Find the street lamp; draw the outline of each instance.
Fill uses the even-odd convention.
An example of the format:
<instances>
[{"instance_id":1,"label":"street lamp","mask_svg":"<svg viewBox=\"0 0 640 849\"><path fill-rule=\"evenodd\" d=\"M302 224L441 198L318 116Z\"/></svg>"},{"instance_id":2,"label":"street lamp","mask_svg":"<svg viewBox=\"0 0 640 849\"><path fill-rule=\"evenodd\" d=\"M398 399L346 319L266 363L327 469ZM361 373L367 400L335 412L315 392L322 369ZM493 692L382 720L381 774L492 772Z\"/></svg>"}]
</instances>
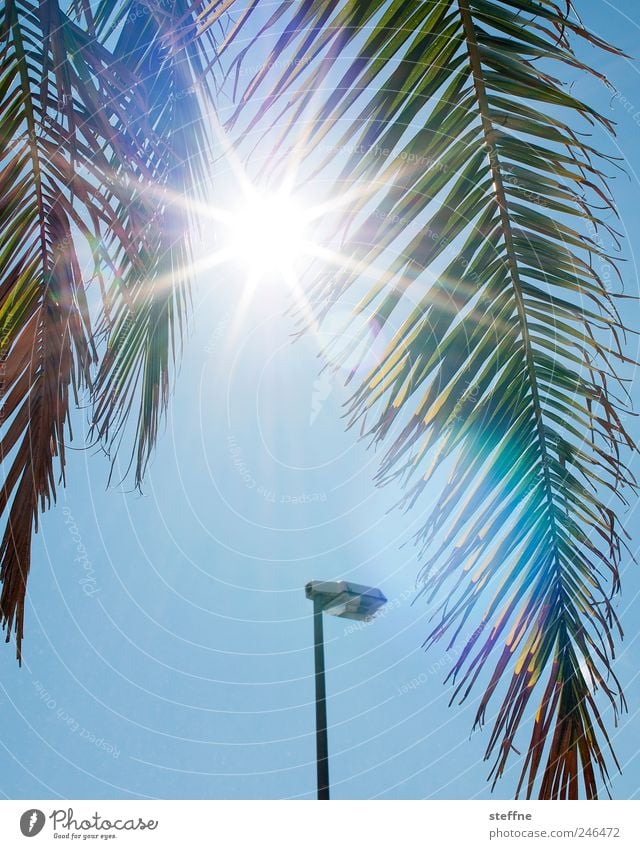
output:
<instances>
[{"instance_id":1,"label":"street lamp","mask_svg":"<svg viewBox=\"0 0 640 849\"><path fill-rule=\"evenodd\" d=\"M326 701L323 626L323 613L350 619L365 621L371 620L379 609L386 603L387 599L379 589L343 581L329 582L312 580L305 585L305 596L314 602L314 644L315 666L316 718L317 779L317 799L322 800L329 799L329 780Z\"/></svg>"}]
</instances>

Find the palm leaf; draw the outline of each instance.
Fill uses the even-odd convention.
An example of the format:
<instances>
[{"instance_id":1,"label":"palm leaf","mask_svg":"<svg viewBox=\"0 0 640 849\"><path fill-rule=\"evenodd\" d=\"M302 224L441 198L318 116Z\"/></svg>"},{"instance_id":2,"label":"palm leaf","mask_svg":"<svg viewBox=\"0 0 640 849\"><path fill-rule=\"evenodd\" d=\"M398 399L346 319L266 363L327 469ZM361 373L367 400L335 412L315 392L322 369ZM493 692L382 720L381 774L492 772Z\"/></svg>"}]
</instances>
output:
<instances>
[{"instance_id":1,"label":"palm leaf","mask_svg":"<svg viewBox=\"0 0 640 849\"><path fill-rule=\"evenodd\" d=\"M26 584L30 565L31 537L38 524L38 515L55 497L55 463L64 477L64 442L69 414L69 393L92 388L91 366L97 355L77 245L83 241L94 257L94 276L102 281L104 268L118 261L132 279L146 280L145 260L158 249L147 230L155 208L138 188L142 180L152 183L148 146L161 151L146 117L147 109L134 75L87 30L64 14L55 0L39 3L11 0L5 4L0 17L0 107L3 119L0 153L0 332L2 363L2 406L0 456L4 465L0 512L8 515L0 551L0 617L9 637L16 630L18 658L21 652Z\"/></svg>"},{"instance_id":2,"label":"palm leaf","mask_svg":"<svg viewBox=\"0 0 640 849\"><path fill-rule=\"evenodd\" d=\"M8 636L14 627L20 658L26 583L30 563L31 535L38 522L38 514L55 496L54 457L64 472L64 436L69 406L69 389L89 384L89 366L93 353L83 283L71 228L75 215L69 201L69 188L74 185L82 192L81 181L67 172L54 140L71 137L74 131L70 108L61 106L66 120L51 119L51 134L42 133L45 116L68 89L70 81L50 67L59 42L51 37L46 15L56 10L9 2L5 6L1 22L0 70L3 123L0 157L0 193L2 197L0 229L0 322L2 366L2 404L0 454L5 469L0 501L0 513L9 512L0 550L2 590L0 614ZM42 35L50 48L42 52Z\"/></svg>"},{"instance_id":3,"label":"palm leaf","mask_svg":"<svg viewBox=\"0 0 640 849\"><path fill-rule=\"evenodd\" d=\"M144 117L149 130L140 133L141 140L150 130L152 145L146 135L146 169L151 177L140 176L142 188L136 200L141 204L148 245L142 258L143 274L135 266L119 267L107 296L104 330L108 340L106 354L100 366L94 390L94 430L115 459L130 417L134 416L136 430L133 455L136 484L140 485L168 402L172 372L179 350L188 310L194 238L199 219L193 210L210 199L210 177L214 143L210 126L210 111L214 109L216 48L212 27L224 14L231 3L195 3L179 0L171 4L148 2L101 3L95 21L99 37L107 41L115 30L119 34L113 52L115 60L129 68L146 103ZM129 166L121 161L113 164L114 179L122 180Z\"/></svg>"},{"instance_id":4,"label":"palm leaf","mask_svg":"<svg viewBox=\"0 0 640 849\"><path fill-rule=\"evenodd\" d=\"M596 798L615 761L603 715L605 705L616 719L625 702L612 668L615 635L622 633L610 600L619 587L619 567L624 535L610 505L633 480L620 458L621 449L633 447L620 415L626 404L625 384L615 373L626 360L619 343L624 331L613 296L597 269L615 261L602 245L618 237L609 222L616 211L603 172L609 161L592 146L590 133L612 125L554 76L568 73L600 77L573 51L573 41L617 52L583 27L572 11L549 0L380 0L368 3L309 1L278 6L264 29L279 25L273 50L242 92L229 128L237 135L276 141L261 177L278 181L291 162L301 163L300 183L319 175L331 181L330 197L343 196L346 210L334 229L342 233L337 269L320 268L307 294L319 321L346 295L357 297L346 344L339 338L328 353L337 365L349 364L359 381L349 406L351 424L361 423L372 442L387 445L377 479L380 484L396 479L407 487L402 504L409 508L446 471L446 482L417 539L422 559L422 591L434 609L435 623L425 643L463 641L452 675L454 700L462 701L486 678L475 721L482 726L491 710L492 727L486 755L493 760L492 784L505 772L521 735L530 734L517 791L546 798ZM238 77L248 48L235 52L236 30L225 45L229 74ZM383 338L387 345L372 368L368 351Z\"/></svg>"}]
</instances>

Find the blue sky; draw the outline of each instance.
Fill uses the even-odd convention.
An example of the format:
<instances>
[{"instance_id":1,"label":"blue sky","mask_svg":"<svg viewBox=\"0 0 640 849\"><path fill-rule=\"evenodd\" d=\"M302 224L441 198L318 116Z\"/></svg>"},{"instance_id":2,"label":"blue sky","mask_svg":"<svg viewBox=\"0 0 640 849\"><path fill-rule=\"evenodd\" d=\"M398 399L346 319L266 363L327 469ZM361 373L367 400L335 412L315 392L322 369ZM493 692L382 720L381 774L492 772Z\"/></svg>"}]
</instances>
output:
<instances>
[{"instance_id":1,"label":"blue sky","mask_svg":"<svg viewBox=\"0 0 640 849\"><path fill-rule=\"evenodd\" d=\"M110 464L95 449L70 451L67 489L44 521L35 540L27 610L23 668L16 667L13 645L0 650L0 769L4 779L0 792L9 798L313 798L315 777L313 662L311 608L302 588L310 578L344 578L381 587L390 601L384 616L362 628L335 618L326 621L332 793L335 798L486 798L488 765L482 762L488 732L470 734L475 701L448 709L449 690L441 684L456 655L443 644L424 654L428 611L422 599L411 605L419 564L408 540L429 507L429 495L407 516L391 509L399 494L393 486L377 491L372 485L377 456L344 427L341 405L347 396L338 381L317 377L319 343L311 335L291 344L286 291L273 283L249 303L240 333L232 333L242 275L230 269L205 275L194 294L194 320L166 430L162 436L142 495L106 483ZM637 61L597 56L617 90L616 96L581 80L583 97L594 99L619 124L616 144L629 172L613 184L626 233L627 291L638 290L634 251L640 240L637 196L640 165L640 91ZM627 635L616 665L630 706L613 738L624 768L612 779L617 798L640 797L640 701L637 567L625 560L622 597L617 608ZM633 21L634 2L578 1L585 23L632 54L637 51L640 24ZM518 764L496 789L497 798L510 797ZM76 416L74 447L82 446L86 419ZM630 306L626 318L637 326L637 307ZM630 511L625 522L633 532L637 513Z\"/></svg>"}]
</instances>

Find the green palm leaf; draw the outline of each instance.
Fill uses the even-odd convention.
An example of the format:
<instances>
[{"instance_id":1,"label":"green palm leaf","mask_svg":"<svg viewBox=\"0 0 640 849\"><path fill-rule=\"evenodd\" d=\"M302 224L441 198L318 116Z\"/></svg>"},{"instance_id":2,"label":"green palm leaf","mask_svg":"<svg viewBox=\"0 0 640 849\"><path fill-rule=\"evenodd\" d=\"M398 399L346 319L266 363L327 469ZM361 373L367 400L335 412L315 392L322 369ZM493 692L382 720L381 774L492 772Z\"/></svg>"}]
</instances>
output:
<instances>
[{"instance_id":1,"label":"green palm leaf","mask_svg":"<svg viewBox=\"0 0 640 849\"><path fill-rule=\"evenodd\" d=\"M584 28L574 15L550 0L433 0L429 2L305 2L279 5L267 27L279 24L274 50L246 87L229 126L237 133L277 140L263 176L278 180L290 161L307 163L299 181L321 174L332 181L331 195L346 198L338 268L321 268L308 296L321 320L346 293L358 293L347 344L339 340L329 353L336 364L352 364L359 380L349 408L352 423L361 422L372 441L386 444L377 481L400 480L407 488L402 504L413 506L439 469L447 480L417 539L423 560L422 591L434 608L435 624L425 644L446 638L450 645L470 630L451 675L454 700L463 701L491 666L475 720L482 726L497 699L487 751L495 785L529 725L518 791L546 798L596 798L614 757L601 712L607 702L615 719L625 703L611 666L618 623L610 598L618 589L623 533L609 504L632 479L620 458L620 448L633 447L621 418L626 392L614 368L625 360L618 340L624 331L614 301L597 268L610 262L600 233L617 238L608 220L615 211L603 171L606 160L578 130L612 126L552 75L568 71L599 76L575 55L569 39L616 52ZM365 371L366 353L383 338L387 343L375 366ZM230 74L239 74L247 47L230 60ZM224 48L234 50L235 31Z\"/></svg>"}]
</instances>

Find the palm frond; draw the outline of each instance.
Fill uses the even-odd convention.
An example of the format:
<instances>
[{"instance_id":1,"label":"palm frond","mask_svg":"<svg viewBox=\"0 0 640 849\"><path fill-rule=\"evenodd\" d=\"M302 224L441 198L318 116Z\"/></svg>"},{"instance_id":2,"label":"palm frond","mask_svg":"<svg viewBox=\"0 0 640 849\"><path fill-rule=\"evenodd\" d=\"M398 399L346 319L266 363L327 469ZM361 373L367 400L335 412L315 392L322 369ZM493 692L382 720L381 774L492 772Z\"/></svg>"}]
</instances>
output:
<instances>
[{"instance_id":1,"label":"palm frond","mask_svg":"<svg viewBox=\"0 0 640 849\"><path fill-rule=\"evenodd\" d=\"M625 536L609 502L624 503L623 488L635 484L620 455L633 445L622 420L627 403L624 381L616 374L627 361L620 343L625 329L599 267L616 263L603 245L616 242L615 209L603 170L612 163L593 146L591 135L612 125L553 75L601 76L575 54L572 41L616 53L615 49L587 31L572 12L549 0L382 0L367 2L306 2L278 5L265 27L279 26L273 50L242 92L230 126L238 136L275 140L265 172L276 181L291 162L302 163L299 182L320 174L331 183L330 196L345 198L337 269L321 267L308 293L320 321L349 293L363 293L353 311L348 344L338 342L329 353L337 364L359 362L359 384L348 407L352 423L361 422L372 442L387 445L377 479L382 484L395 479L407 487L402 505L412 507L438 474L448 474L436 504L417 537L422 561L422 590L434 610L435 624L425 642L464 640L452 674L453 700L464 701L491 664L475 720L480 727L497 699L487 751L493 783L504 773L520 736L530 730L517 791L546 798L596 798L614 760L604 716L605 706L616 720L625 700L612 669L615 636L622 634L613 606ZM387 342L374 367L362 374L369 348ZM243 48L228 63L237 79L246 52ZM237 33L224 46L231 57Z\"/></svg>"},{"instance_id":2,"label":"palm frond","mask_svg":"<svg viewBox=\"0 0 640 849\"><path fill-rule=\"evenodd\" d=\"M55 458L64 481L64 442L69 412L69 393L92 388L91 367L97 356L77 244L82 241L94 256L94 275L100 280L105 263L113 262L114 247L120 262L143 278L145 270L141 258L151 249L144 227L152 213L138 202L130 184L144 172L146 154L140 138L152 138L146 123L145 104L136 89L136 78L84 29L69 19L54 0L40 3L11 0L5 4L0 17L0 107L3 117L0 157L0 193L3 199L0 226L0 340L3 366L0 453L4 466L0 512L8 515L0 552L2 591L0 613L8 638L14 628L20 658L26 585L30 564L31 536L38 524L38 515L55 497ZM122 163L121 174L130 178L114 180L114 162ZM127 122L126 115L136 115L136 121Z\"/></svg>"},{"instance_id":3,"label":"palm frond","mask_svg":"<svg viewBox=\"0 0 640 849\"><path fill-rule=\"evenodd\" d=\"M42 55L42 21L35 8L7 2L0 27L0 108L4 117L0 156L0 194L2 198L0 226L0 335L2 403L0 457L5 468L0 496L0 513L9 512L0 548L2 592L0 599L0 615L8 637L15 628L19 658L22 640L25 590L29 568L32 532L37 529L39 509L45 509L55 495L54 458L58 458L60 469L64 473L64 436L69 406L69 388L89 384L89 365L93 355L83 283L71 228L75 215L66 194L61 193L60 166L52 137L72 134L69 108L62 102L58 103L67 120L51 117L52 133L47 137L41 132L46 115L56 103L46 63L52 60L54 45ZM56 83L60 94L69 81L58 76Z\"/></svg>"},{"instance_id":4,"label":"palm frond","mask_svg":"<svg viewBox=\"0 0 640 849\"><path fill-rule=\"evenodd\" d=\"M137 198L145 212L147 251L143 257L143 275L136 266L120 269L107 296L107 352L97 376L95 388L94 429L110 450L120 446L128 419L134 415L136 426L134 461L136 483L140 485L157 436L160 421L168 402L172 371L181 342L188 308L193 256L193 238L199 220L192 210L209 199L213 144L210 113L214 109L216 48L212 28L231 3L195 3L179 0L171 5L148 2L101 3L96 15L96 26L101 39L119 33L113 56L132 71L146 105L145 120L152 136L146 136L145 153L149 179L143 178ZM128 175L128 165L119 161L112 170L117 181Z\"/></svg>"},{"instance_id":5,"label":"palm frond","mask_svg":"<svg viewBox=\"0 0 640 849\"><path fill-rule=\"evenodd\" d=\"M25 594L32 537L39 513L55 496L54 460L64 472L64 437L69 411L69 390L89 390L94 401L93 430L110 451L120 443L130 414L136 415L135 459L137 483L142 478L167 402L170 379L185 322L190 268L191 206L207 193L212 154L208 121L213 102L216 57L214 27L230 6L229 0L218 3L159 2L72 3L66 15L56 1L8 0L0 18L0 106L3 118L0 158L0 191L3 199L0 244L3 417L0 450L5 469L0 512L8 511L8 522L0 552L2 589L0 612L8 637L15 628L20 658ZM101 287L103 310L93 327L88 310L77 242L89 248L95 266L90 276ZM90 367L102 356L95 380Z\"/></svg>"}]
</instances>

